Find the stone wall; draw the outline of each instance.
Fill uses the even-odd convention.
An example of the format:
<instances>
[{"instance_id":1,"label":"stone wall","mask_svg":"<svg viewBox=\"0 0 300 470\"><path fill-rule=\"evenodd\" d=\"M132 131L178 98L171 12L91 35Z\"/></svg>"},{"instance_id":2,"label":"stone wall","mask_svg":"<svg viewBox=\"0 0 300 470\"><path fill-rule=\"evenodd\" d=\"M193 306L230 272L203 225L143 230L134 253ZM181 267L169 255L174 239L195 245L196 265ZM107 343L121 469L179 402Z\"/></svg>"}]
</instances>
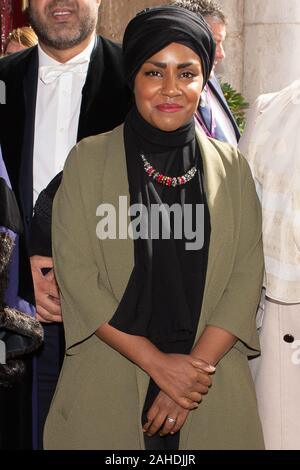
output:
<instances>
[{"instance_id":1,"label":"stone wall","mask_svg":"<svg viewBox=\"0 0 300 470\"><path fill-rule=\"evenodd\" d=\"M98 27L100 34L102 34L106 37L121 42L125 28L130 19L134 17L137 12L142 10L147 7L156 6L168 3L168 0L103 0L100 9L100 19Z\"/></svg>"},{"instance_id":2,"label":"stone wall","mask_svg":"<svg viewBox=\"0 0 300 470\"><path fill-rule=\"evenodd\" d=\"M227 30L228 34L225 46L227 56L222 65L218 67L217 71L221 76L222 80L230 83L252 103L259 94L278 90L300 77L299 45L300 41L300 0L219 0L229 20ZM116 41L121 41L126 24L136 13L146 7L166 4L169 0L103 0L100 12L99 33Z\"/></svg>"},{"instance_id":3,"label":"stone wall","mask_svg":"<svg viewBox=\"0 0 300 470\"><path fill-rule=\"evenodd\" d=\"M243 19L244 15L244 0L219 0L220 6L221 4L228 19L227 32L227 37L225 43L225 49L226 57L222 64L217 67L217 72L221 77L223 81L227 81L236 89L241 92L243 88L244 62L243 63L244 47L244 39L243 35L244 29Z\"/></svg>"},{"instance_id":4,"label":"stone wall","mask_svg":"<svg viewBox=\"0 0 300 470\"><path fill-rule=\"evenodd\" d=\"M222 69L223 77L244 94L251 104L259 94L276 91L281 89L300 77L299 45L300 41L300 0L219 0L229 20L228 29L228 38L226 42L226 48L227 56Z\"/></svg>"},{"instance_id":5,"label":"stone wall","mask_svg":"<svg viewBox=\"0 0 300 470\"><path fill-rule=\"evenodd\" d=\"M220 4L224 7L224 10L229 19L227 40L226 41L226 51L227 57L225 63L218 68L218 72L224 81L229 81L237 90L242 90L243 76L243 12L244 0L219 0ZM99 33L113 40L121 42L124 30L128 22L136 13L144 8L169 3L169 0L102 0L98 29Z\"/></svg>"},{"instance_id":6,"label":"stone wall","mask_svg":"<svg viewBox=\"0 0 300 470\"><path fill-rule=\"evenodd\" d=\"M299 55L300 51L299 47L300 41L300 0L245 0L244 21L244 67L243 88L248 97L251 101L258 95L262 93L276 91L286 86L296 79L300 79L300 64Z\"/></svg>"}]
</instances>

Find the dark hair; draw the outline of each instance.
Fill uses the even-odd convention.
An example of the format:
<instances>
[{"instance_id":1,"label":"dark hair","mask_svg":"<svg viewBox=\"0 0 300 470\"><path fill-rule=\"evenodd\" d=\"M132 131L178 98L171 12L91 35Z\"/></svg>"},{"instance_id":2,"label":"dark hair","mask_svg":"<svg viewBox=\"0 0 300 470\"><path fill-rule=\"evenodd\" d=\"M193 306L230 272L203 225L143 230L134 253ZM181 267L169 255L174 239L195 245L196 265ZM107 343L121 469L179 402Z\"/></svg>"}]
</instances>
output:
<instances>
[{"instance_id":1,"label":"dark hair","mask_svg":"<svg viewBox=\"0 0 300 470\"><path fill-rule=\"evenodd\" d=\"M196 14L201 15L205 18L206 17L211 17L221 22L225 25L227 24L227 19L220 5L214 0L173 0L168 4L175 6L181 7L186 9Z\"/></svg>"}]
</instances>

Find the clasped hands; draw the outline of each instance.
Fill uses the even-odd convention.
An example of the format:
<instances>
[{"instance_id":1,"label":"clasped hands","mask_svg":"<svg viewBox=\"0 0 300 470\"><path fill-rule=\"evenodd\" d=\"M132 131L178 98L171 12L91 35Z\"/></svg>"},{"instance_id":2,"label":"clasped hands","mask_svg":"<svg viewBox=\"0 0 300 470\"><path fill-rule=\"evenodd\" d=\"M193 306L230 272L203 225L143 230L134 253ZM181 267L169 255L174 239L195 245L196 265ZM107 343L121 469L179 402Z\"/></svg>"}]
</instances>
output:
<instances>
[{"instance_id":1,"label":"clasped hands","mask_svg":"<svg viewBox=\"0 0 300 470\"><path fill-rule=\"evenodd\" d=\"M169 434L175 434L183 425L190 411L198 407L199 403L207 392L212 383L211 374L215 371L215 367L211 366L201 359L196 358L191 355L175 354L162 354L159 362L154 364L149 374L159 387L160 391L147 414L147 423L144 424L143 429L150 437L158 432L162 436Z\"/></svg>"}]
</instances>

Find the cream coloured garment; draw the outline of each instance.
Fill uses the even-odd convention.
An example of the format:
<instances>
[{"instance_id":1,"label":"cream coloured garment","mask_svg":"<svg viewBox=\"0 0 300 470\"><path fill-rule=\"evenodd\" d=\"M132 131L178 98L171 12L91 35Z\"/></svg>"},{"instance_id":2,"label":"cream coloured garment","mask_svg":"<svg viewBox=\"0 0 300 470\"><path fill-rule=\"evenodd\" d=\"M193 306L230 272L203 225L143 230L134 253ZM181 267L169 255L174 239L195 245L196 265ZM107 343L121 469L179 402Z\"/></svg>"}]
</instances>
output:
<instances>
[{"instance_id":1,"label":"cream coloured garment","mask_svg":"<svg viewBox=\"0 0 300 470\"><path fill-rule=\"evenodd\" d=\"M259 97L250 115L246 130L240 142L240 149L250 164L262 205L263 217L263 233L265 264L265 281L266 293L271 298L286 303L295 303L300 302L300 186L299 182L300 168L300 79L279 93Z\"/></svg>"},{"instance_id":2,"label":"cream coloured garment","mask_svg":"<svg viewBox=\"0 0 300 470\"><path fill-rule=\"evenodd\" d=\"M263 321L260 336L262 355L255 359L250 360L249 363L255 383L260 417L262 422L266 450L300 450L300 326L300 304L285 305L265 300ZM291 342L285 341L288 335Z\"/></svg>"}]
</instances>

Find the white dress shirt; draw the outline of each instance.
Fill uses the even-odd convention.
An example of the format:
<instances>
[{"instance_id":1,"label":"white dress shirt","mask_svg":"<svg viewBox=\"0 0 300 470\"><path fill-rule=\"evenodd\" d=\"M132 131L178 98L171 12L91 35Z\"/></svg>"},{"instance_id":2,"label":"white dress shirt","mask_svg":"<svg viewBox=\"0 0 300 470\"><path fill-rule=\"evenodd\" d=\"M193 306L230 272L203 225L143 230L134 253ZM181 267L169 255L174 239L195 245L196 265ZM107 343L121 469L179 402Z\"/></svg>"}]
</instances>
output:
<instances>
[{"instance_id":1,"label":"white dress shirt","mask_svg":"<svg viewBox=\"0 0 300 470\"><path fill-rule=\"evenodd\" d=\"M88 46L79 54L63 65L49 56L38 45L39 65L39 70L36 107L33 161L33 197L34 205L39 194L59 172L63 170L64 164L70 150L76 144L80 111L82 98L82 90L85 83L91 55L95 42L95 36L93 36Z\"/></svg>"}]
</instances>

